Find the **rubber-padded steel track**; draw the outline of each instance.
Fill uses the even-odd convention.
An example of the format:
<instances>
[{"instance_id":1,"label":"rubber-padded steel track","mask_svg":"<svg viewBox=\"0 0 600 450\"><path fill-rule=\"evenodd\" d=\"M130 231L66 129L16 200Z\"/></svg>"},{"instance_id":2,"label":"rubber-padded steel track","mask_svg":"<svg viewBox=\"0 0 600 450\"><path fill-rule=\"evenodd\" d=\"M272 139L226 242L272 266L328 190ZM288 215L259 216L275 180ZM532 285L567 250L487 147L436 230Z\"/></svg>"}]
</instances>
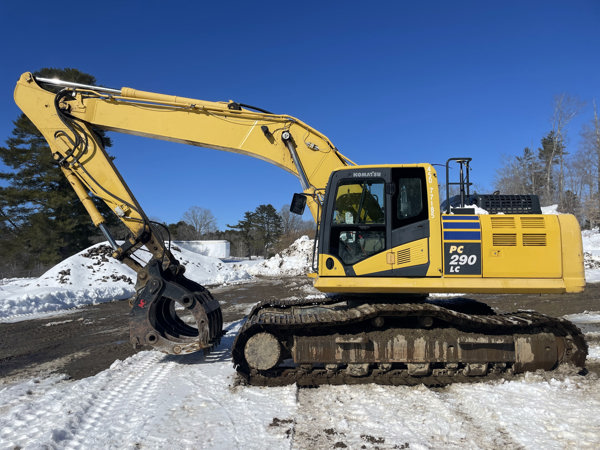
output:
<instances>
[{"instance_id":1,"label":"rubber-padded steel track","mask_svg":"<svg viewBox=\"0 0 600 450\"><path fill-rule=\"evenodd\" d=\"M487 379L510 377L516 372L541 368L552 369L565 364L583 368L587 354L587 345L580 330L571 322L528 311L498 315L486 315L468 314L427 302L409 303L363 303L354 305L354 302L332 297L323 300L302 299L262 302L255 305L237 336L232 349L233 362L242 378L250 384L271 386L295 383L302 385L377 383L395 385L411 385L415 384L440 385L456 382L469 382ZM297 365L291 358L294 342L307 336L314 341L316 350L320 338L329 339L341 329L355 334L357 343L378 317L387 321L384 330L390 329L395 332L394 325L386 325L396 320L414 324L412 330L417 333L427 327L434 336L438 328L455 333L459 340L474 335L487 337L522 336L535 340L542 336L549 336L558 342L557 360L544 363L535 361L520 369L513 363L497 363L493 361L481 361L475 372L468 363L438 361L427 366L423 373L416 373L407 362L395 361L391 364L379 364L367 361L361 374L353 374L346 364L326 364L331 361L314 361ZM250 338L259 333L268 333L277 337L288 358L282 357L278 365L268 370L257 370L248 364L244 352L246 344Z\"/></svg>"}]
</instances>

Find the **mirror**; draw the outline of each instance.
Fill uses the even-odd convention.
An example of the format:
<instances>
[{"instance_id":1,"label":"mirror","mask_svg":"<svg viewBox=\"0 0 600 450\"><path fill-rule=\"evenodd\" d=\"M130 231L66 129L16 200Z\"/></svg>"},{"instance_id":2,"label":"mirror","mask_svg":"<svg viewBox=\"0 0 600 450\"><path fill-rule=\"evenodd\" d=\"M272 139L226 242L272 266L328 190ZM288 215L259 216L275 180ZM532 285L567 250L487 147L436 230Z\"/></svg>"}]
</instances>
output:
<instances>
[{"instance_id":1,"label":"mirror","mask_svg":"<svg viewBox=\"0 0 600 450\"><path fill-rule=\"evenodd\" d=\"M303 194L295 193L292 200L290 207L290 211L294 214L301 215L303 214L306 206L306 196Z\"/></svg>"}]
</instances>

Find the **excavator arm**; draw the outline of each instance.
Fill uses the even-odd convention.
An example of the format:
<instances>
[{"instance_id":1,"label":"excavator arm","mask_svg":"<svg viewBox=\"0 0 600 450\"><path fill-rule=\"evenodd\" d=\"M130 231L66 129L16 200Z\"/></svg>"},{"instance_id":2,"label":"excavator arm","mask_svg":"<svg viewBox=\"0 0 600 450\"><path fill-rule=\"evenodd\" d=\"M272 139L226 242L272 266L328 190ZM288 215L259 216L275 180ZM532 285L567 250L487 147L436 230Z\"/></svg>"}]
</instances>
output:
<instances>
[{"instance_id":1,"label":"excavator arm","mask_svg":"<svg viewBox=\"0 0 600 450\"><path fill-rule=\"evenodd\" d=\"M95 224L99 227L114 249L113 256L137 271L138 277L131 319L131 338L134 345L148 344L169 353L185 353L209 347L220 336L222 325L221 312L218 304L204 288L183 275L184 269L169 250L162 237L155 229L107 154L96 129L155 138L249 155L271 163L297 176L300 181L314 219L318 221L325 187L332 170L355 164L342 155L326 136L292 116L273 114L233 102L212 102L123 88L119 90L34 77L31 73L24 73L18 81L14 94L16 103L42 133L49 145L54 159L69 181ZM92 197L102 199L132 233L125 243L116 243L105 225L105 220L92 201ZM131 256L144 245L153 256L144 266ZM182 308L194 317L196 328L182 321L179 313Z\"/></svg>"}]
</instances>

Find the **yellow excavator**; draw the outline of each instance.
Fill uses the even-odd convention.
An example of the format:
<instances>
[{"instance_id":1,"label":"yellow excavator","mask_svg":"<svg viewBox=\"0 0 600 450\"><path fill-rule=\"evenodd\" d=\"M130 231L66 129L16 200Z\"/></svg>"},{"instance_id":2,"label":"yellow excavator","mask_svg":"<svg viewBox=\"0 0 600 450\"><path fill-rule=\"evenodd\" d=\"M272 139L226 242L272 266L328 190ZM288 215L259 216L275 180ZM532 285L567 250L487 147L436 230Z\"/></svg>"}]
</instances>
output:
<instances>
[{"instance_id":1,"label":"yellow excavator","mask_svg":"<svg viewBox=\"0 0 600 450\"><path fill-rule=\"evenodd\" d=\"M557 293L582 291L585 286L581 232L573 215L541 215L527 196L473 196L468 193L468 158L449 159L467 168L467 180L461 174L461 206L441 208L437 174L432 164L357 165L341 154L326 136L296 118L233 102L213 102L124 88L112 89L41 78L25 72L16 83L15 101L48 141L55 163L61 168L94 222L114 249L113 256L136 271L137 281L130 317L130 335L133 346L149 346L170 354L184 354L212 347L222 335L221 307L207 289L184 276L184 267L176 260L159 231L155 229L105 151L96 129L149 137L249 155L274 164L298 177L304 192L294 195L292 210L300 214L307 203L318 227L312 276L316 289L331 294L320 300L308 299L257 302L237 335L231 353L237 372L250 384L271 385L294 383L308 385L372 382L386 384L435 384L501 377L532 370L552 370L564 364L583 368L588 350L582 334L571 322L528 311L501 315L472 301L427 301L428 293ZM103 200L131 232L128 240L118 243L111 235L91 197ZM496 214L478 214L464 205L466 199L474 199ZM153 258L142 266L132 255L144 245Z\"/></svg>"}]
</instances>

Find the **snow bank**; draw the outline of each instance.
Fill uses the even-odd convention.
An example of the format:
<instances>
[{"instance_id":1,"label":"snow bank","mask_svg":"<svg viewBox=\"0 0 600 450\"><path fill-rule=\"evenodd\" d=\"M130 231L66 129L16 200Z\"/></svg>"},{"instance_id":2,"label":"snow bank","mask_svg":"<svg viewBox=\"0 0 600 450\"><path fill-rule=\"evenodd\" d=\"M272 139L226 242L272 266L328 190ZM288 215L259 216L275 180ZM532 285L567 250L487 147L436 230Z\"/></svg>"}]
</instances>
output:
<instances>
[{"instance_id":1,"label":"snow bank","mask_svg":"<svg viewBox=\"0 0 600 450\"><path fill-rule=\"evenodd\" d=\"M596 228L592 230L582 230L582 237L584 253L584 260L586 281L589 283L595 283L600 282L600 231Z\"/></svg>"},{"instance_id":2,"label":"snow bank","mask_svg":"<svg viewBox=\"0 0 600 450\"><path fill-rule=\"evenodd\" d=\"M282 252L267 260L257 261L246 261L235 264L235 267L244 269L253 276L287 276L302 275L312 271L313 241L307 236L303 236L297 240L288 248Z\"/></svg>"},{"instance_id":3,"label":"snow bank","mask_svg":"<svg viewBox=\"0 0 600 450\"><path fill-rule=\"evenodd\" d=\"M37 315L69 309L88 304L93 304L129 298L133 295L136 275L133 270L111 257L112 250L107 243L100 243L64 260L38 278L16 278L0 280L0 322L27 320ZM312 261L312 242L306 235L292 244L288 249L268 260L245 261L240 263L226 263L215 257L206 255L206 248L197 245L197 241L173 243L171 250L175 256L186 268L186 277L207 286L228 284L251 280L253 276L283 276L300 275L308 272ZM149 253L140 250L135 254L145 261L149 260Z\"/></svg>"},{"instance_id":4,"label":"snow bank","mask_svg":"<svg viewBox=\"0 0 600 450\"><path fill-rule=\"evenodd\" d=\"M38 278L5 280L0 285L0 321L11 321L31 319L31 314L47 313L72 308L79 306L129 298L133 295L136 275L133 270L111 257L112 249L105 243L100 243L66 259ZM242 268L235 268L214 257L206 256L173 245L171 250L185 267L187 277L204 285L215 285L250 280L251 276ZM138 250L142 259L149 259L149 254Z\"/></svg>"}]
</instances>

